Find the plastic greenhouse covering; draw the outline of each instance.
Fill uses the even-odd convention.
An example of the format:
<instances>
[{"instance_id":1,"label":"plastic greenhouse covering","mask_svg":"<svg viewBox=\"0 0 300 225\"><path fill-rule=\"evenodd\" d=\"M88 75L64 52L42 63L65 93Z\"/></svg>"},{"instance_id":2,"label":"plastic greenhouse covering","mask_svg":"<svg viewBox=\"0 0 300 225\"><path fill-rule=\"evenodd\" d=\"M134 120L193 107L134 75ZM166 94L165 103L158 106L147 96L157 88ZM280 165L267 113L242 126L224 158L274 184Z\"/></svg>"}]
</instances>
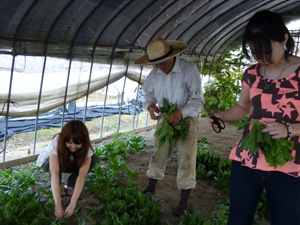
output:
<instances>
[{"instance_id":1,"label":"plastic greenhouse covering","mask_svg":"<svg viewBox=\"0 0 300 225\"><path fill-rule=\"evenodd\" d=\"M152 39L160 37L170 40L179 40L187 43L189 47L180 57L192 61L197 65L207 59L212 60L221 52L232 46L240 45L242 33L248 20L255 12L265 9L276 11L282 14L286 22L293 21L300 18L300 0L138 0L0 0L0 78L0 139L5 141L0 149L0 153L6 150L6 141L13 131L9 131L10 122L20 118L25 119L29 116L33 122L29 128L36 131L41 128L42 119L57 110L61 110L59 121L61 125L69 118L67 113L77 100L85 98L80 114L80 119L84 121L89 117L89 111L88 98L91 93L100 93L106 97L101 106L104 110L96 113L105 116L110 109L106 102L110 92L116 91L120 99L118 113L122 114L124 105L130 114L139 113L138 100L142 94L139 90L152 66L138 66L133 64L134 60L144 53L147 45ZM133 109L126 107L133 100ZM119 130L120 117L117 125Z\"/></svg>"},{"instance_id":2,"label":"plastic greenhouse covering","mask_svg":"<svg viewBox=\"0 0 300 225\"><path fill-rule=\"evenodd\" d=\"M115 60L113 68L110 72L110 65L105 63L104 59L101 63L94 64L92 74L90 77L90 63L88 62L74 59L72 63L70 74L68 74L68 66L65 59L53 58L49 57L47 60L48 65L45 69L43 80L40 103L39 113L43 113L57 108L65 103L69 103L81 98L87 94L103 88L107 85L115 82L124 76L125 65ZM16 103L9 108L9 116L13 117L30 116L36 115L42 77L43 63L44 57L31 57L17 56L16 61L15 68L11 90L11 100ZM0 94L1 103L6 101L9 90L10 74L9 62L11 64L11 56L0 56L3 70L1 73ZM141 74L139 69L131 67L127 73L128 78L142 85L147 74L145 72L146 70ZM7 103L2 108L2 113L6 115ZM68 81L68 89L65 88ZM64 99L67 90L67 96L65 100Z\"/></svg>"}]
</instances>

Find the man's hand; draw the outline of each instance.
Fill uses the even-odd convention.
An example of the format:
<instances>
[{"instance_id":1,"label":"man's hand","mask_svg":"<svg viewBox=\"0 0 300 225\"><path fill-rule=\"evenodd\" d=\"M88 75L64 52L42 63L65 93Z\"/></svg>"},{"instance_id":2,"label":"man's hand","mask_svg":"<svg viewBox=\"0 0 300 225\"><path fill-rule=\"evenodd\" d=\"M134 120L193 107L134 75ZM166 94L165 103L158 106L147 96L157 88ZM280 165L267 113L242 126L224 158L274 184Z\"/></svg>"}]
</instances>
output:
<instances>
[{"instance_id":1,"label":"man's hand","mask_svg":"<svg viewBox=\"0 0 300 225\"><path fill-rule=\"evenodd\" d=\"M150 114L151 119L156 120L157 120L161 117L156 115L156 114L160 113L160 108L153 104L149 106L148 109L148 110Z\"/></svg>"},{"instance_id":2,"label":"man's hand","mask_svg":"<svg viewBox=\"0 0 300 225\"><path fill-rule=\"evenodd\" d=\"M175 125L183 118L182 114L180 110L178 110L174 112L168 117L168 120L167 118L168 123L173 123Z\"/></svg>"}]
</instances>

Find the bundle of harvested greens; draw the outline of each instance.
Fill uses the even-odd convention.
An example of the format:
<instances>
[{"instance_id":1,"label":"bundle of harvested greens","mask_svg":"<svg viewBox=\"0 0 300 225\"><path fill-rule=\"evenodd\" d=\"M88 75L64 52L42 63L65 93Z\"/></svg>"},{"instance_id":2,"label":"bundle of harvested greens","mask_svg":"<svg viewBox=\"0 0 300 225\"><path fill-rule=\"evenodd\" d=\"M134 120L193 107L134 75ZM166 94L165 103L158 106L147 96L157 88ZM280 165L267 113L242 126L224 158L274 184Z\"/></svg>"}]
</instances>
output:
<instances>
[{"instance_id":1,"label":"bundle of harvested greens","mask_svg":"<svg viewBox=\"0 0 300 225\"><path fill-rule=\"evenodd\" d=\"M181 120L175 125L172 123L169 124L167 120L171 115L171 114L177 110L177 103L173 104L173 103L169 104L168 100L164 98L163 101L163 107L161 107L161 114L163 118L162 122L159 123L154 135L158 136L158 147L160 148L168 140L170 144L174 146L175 142L181 138L184 141L186 138L190 123L185 118Z\"/></svg>"},{"instance_id":2,"label":"bundle of harvested greens","mask_svg":"<svg viewBox=\"0 0 300 225\"><path fill-rule=\"evenodd\" d=\"M277 139L272 139L269 132L263 133L260 131L266 127L265 124L257 120L252 121L252 126L251 133L247 134L243 139L241 145L241 149L245 150L249 149L250 154L254 154L258 152L258 148L262 149L262 151L270 167L276 168L278 165L282 166L286 163L294 159L290 152L293 148L293 142L283 138ZM250 122L250 120L239 125L237 123L233 124L236 125L241 129L245 128Z\"/></svg>"}]
</instances>

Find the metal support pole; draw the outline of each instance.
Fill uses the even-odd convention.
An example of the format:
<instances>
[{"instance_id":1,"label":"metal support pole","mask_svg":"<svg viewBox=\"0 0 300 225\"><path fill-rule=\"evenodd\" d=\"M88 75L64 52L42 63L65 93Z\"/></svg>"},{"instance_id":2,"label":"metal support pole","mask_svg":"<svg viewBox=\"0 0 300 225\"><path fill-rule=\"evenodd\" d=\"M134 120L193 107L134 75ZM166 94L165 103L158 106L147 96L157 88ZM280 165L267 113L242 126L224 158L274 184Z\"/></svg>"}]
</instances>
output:
<instances>
[{"instance_id":1,"label":"metal support pole","mask_svg":"<svg viewBox=\"0 0 300 225\"><path fill-rule=\"evenodd\" d=\"M134 113L132 127L133 130L134 128L134 124L136 115L136 111L137 103L139 95L139 91L141 76L142 76L143 66L141 66L141 69L139 78L137 86L137 87L136 91L137 89L136 99ZM137 119L136 129L138 125L138 122L139 116Z\"/></svg>"},{"instance_id":2,"label":"metal support pole","mask_svg":"<svg viewBox=\"0 0 300 225\"><path fill-rule=\"evenodd\" d=\"M121 130L120 129L121 113L123 100L124 98L124 94L126 82L128 70L129 64L129 60L127 60L127 64L124 78L123 88L121 98L120 106L119 111L119 115L118 122L117 131Z\"/></svg>"},{"instance_id":3,"label":"metal support pole","mask_svg":"<svg viewBox=\"0 0 300 225\"><path fill-rule=\"evenodd\" d=\"M102 137L103 131L104 118L105 112L106 103L108 90L108 86L110 81L111 72L113 64L113 59L115 51L115 49L114 47L112 53L111 57L111 61L109 70L109 74L108 76L106 88L105 95L104 103L103 108L102 117L101 128L100 133L100 137Z\"/></svg>"},{"instance_id":4,"label":"metal support pole","mask_svg":"<svg viewBox=\"0 0 300 225\"><path fill-rule=\"evenodd\" d=\"M38 122L39 114L41 99L43 84L45 71L47 58L47 54L45 54L45 56L43 66L42 75L41 77L40 88L38 102L36 117L35 127L34 138L33 154L35 154L36 145L36 141L38 126ZM48 46L47 44L45 53L47 53Z\"/></svg>"},{"instance_id":5,"label":"metal support pole","mask_svg":"<svg viewBox=\"0 0 300 225\"><path fill-rule=\"evenodd\" d=\"M70 58L68 72L66 85L65 92L64 100L63 109L62 119L61 128L64 126L64 117L65 113L66 103L67 96L69 83L70 75L71 68L72 64L73 54L73 46L70 54Z\"/></svg>"},{"instance_id":6,"label":"metal support pole","mask_svg":"<svg viewBox=\"0 0 300 225\"><path fill-rule=\"evenodd\" d=\"M88 85L86 97L85 102L84 114L83 123L85 123L86 119L86 115L87 109L88 99L90 87L91 78L93 69L94 59L95 48L94 46L93 51L91 64L90 71Z\"/></svg>"},{"instance_id":7,"label":"metal support pole","mask_svg":"<svg viewBox=\"0 0 300 225\"><path fill-rule=\"evenodd\" d=\"M5 130L4 137L3 152L3 162L5 162L6 154L6 141L8 137L7 138L8 121L9 111L11 95L12 85L14 70L15 62L15 58L16 56L14 52L13 54L12 65L11 69L11 73L9 87L7 103L7 109L5 119ZM13 53L15 50L15 43L14 46Z\"/></svg>"}]
</instances>

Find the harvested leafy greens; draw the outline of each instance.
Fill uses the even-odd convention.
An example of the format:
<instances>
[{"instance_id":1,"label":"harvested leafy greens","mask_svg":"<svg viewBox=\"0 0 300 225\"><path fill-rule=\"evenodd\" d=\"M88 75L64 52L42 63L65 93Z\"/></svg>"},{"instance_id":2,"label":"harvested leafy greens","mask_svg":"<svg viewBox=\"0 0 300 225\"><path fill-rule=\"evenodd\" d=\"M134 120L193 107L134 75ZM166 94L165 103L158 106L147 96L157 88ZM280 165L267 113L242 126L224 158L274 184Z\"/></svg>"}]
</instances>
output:
<instances>
[{"instance_id":1,"label":"harvested leafy greens","mask_svg":"<svg viewBox=\"0 0 300 225\"><path fill-rule=\"evenodd\" d=\"M240 128L238 129L244 129L248 124L252 122L252 126L251 133L247 134L243 139L241 145L241 149L246 150L244 149L249 149L250 154L254 154L258 152L258 148L261 148L263 153L265 156L266 160L269 164L269 166L275 168L280 165L281 166L288 162L293 160L294 158L290 153L291 150L293 150L293 142L283 138L277 139L272 139L269 132L263 133L260 131L266 127L265 124L257 120L255 120L250 122L250 121L239 123L232 123Z\"/></svg>"},{"instance_id":2,"label":"harvested leafy greens","mask_svg":"<svg viewBox=\"0 0 300 225\"><path fill-rule=\"evenodd\" d=\"M177 103L173 104L173 103L169 104L168 100L164 98L163 101L163 107L161 107L161 114L163 118L162 122L159 123L154 135L158 136L158 147L160 148L167 140L172 145L174 145L176 141L180 139L180 138L184 141L186 138L190 123L185 118L181 120L175 125L171 123L170 125L167 120L170 115L177 110Z\"/></svg>"}]
</instances>

